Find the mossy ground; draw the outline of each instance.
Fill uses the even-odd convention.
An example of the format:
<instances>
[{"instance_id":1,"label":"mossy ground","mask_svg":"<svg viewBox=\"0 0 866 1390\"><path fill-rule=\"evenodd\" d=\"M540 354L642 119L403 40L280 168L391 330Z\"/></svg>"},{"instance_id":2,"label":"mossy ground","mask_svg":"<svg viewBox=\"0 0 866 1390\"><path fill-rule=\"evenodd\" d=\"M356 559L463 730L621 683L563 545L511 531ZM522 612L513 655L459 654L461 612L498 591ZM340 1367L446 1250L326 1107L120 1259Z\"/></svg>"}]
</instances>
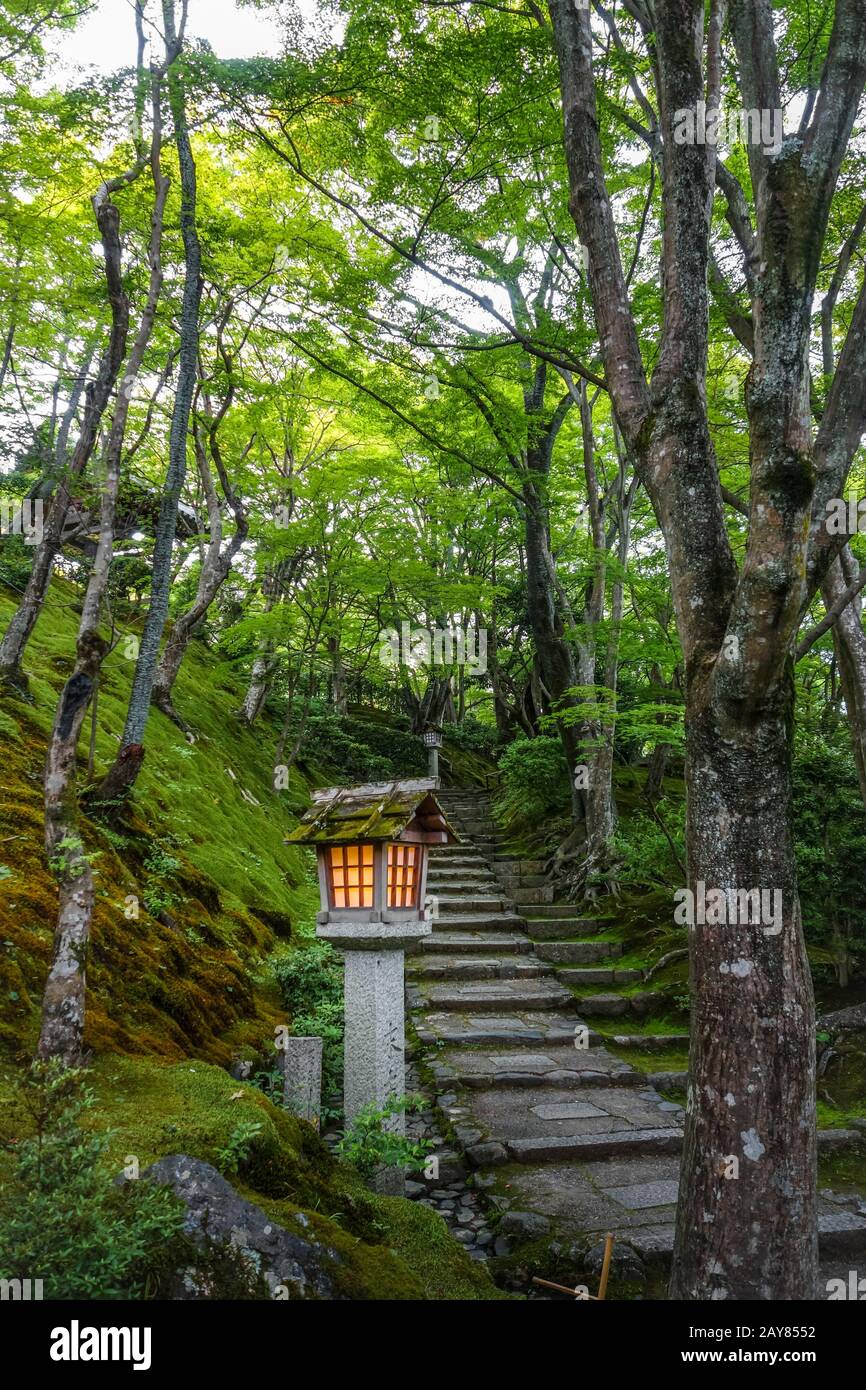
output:
<instances>
[{"instance_id":1,"label":"mossy ground","mask_svg":"<svg viewBox=\"0 0 866 1390\"><path fill-rule=\"evenodd\" d=\"M249 732L235 717L244 690L231 668L194 640L178 679L176 702L194 729L194 744L157 710L151 713L146 738L147 752L130 816L114 827L83 817L82 834L93 863L97 893L89 964L86 1044L96 1052L153 1053L173 1060L190 1054L225 1063L237 1041L264 1039L285 1016L253 980L278 935L288 936L302 920L311 921L317 902L310 855L282 843L308 790L299 771L286 791L274 793L270 757L277 734L266 724ZM77 591L63 581L54 584L25 656L31 702L4 696L0 710L4 773L0 817L0 935L0 1043L8 1053L28 1054L36 1035L41 991L50 958L56 911L56 889L43 847L42 768L59 690L70 669L77 621ZM119 746L133 666L122 638L104 664L97 709L95 776L104 771ZM0 626L7 622L13 603L1 596ZM90 736L89 720L81 740L83 756Z\"/></svg>"},{"instance_id":2,"label":"mossy ground","mask_svg":"<svg viewBox=\"0 0 866 1390\"><path fill-rule=\"evenodd\" d=\"M381 1197L369 1191L351 1167L335 1159L312 1127L273 1106L257 1087L233 1080L222 1068L190 1058L181 1063L107 1054L94 1062L89 1079L98 1101L86 1120L111 1134L104 1162L119 1175L135 1159L140 1172L159 1158L177 1152L201 1159L225 1171L234 1188L281 1224L309 1238L310 1232L340 1258L334 1276L341 1295L361 1299L494 1299L502 1296L484 1269L471 1260L449 1233L442 1219L429 1209L401 1199ZM15 1099L11 1070L0 1075L0 1182L8 1178L17 1145L30 1133L27 1120ZM225 1158L241 1126L260 1125L235 1170Z\"/></svg>"}]
</instances>

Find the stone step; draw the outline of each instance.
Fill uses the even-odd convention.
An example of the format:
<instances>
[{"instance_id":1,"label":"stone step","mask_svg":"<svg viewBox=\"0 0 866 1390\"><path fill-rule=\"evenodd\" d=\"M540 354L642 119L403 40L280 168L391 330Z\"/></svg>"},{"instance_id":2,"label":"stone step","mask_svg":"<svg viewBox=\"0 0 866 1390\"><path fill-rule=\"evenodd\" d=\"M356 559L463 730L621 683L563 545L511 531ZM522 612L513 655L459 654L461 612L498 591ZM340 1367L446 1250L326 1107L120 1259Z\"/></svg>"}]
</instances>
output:
<instances>
[{"instance_id":1,"label":"stone step","mask_svg":"<svg viewBox=\"0 0 866 1390\"><path fill-rule=\"evenodd\" d=\"M846 1212L818 1214L818 1250L822 1261L841 1257L847 1261L866 1258L866 1218ZM619 1237L633 1246L640 1256L668 1266L672 1257L674 1242L674 1226L672 1222L664 1226L653 1225L619 1232ZM831 1277L839 1277L847 1281L850 1272L846 1269L821 1269L817 1298L826 1299L826 1281Z\"/></svg>"},{"instance_id":2,"label":"stone step","mask_svg":"<svg viewBox=\"0 0 866 1390\"><path fill-rule=\"evenodd\" d=\"M545 861L538 859L522 859L512 856L494 856L494 864L497 869L506 872L517 872L525 874L543 874Z\"/></svg>"},{"instance_id":3,"label":"stone step","mask_svg":"<svg viewBox=\"0 0 866 1390\"><path fill-rule=\"evenodd\" d=\"M553 1221L560 1235L602 1235L609 1231L655 1263L668 1264L672 1250L680 1161L676 1155L634 1156L611 1156L584 1162L574 1159L544 1166L516 1165L509 1168L509 1194L514 1209L532 1211ZM866 1254L866 1211L859 1212L857 1199L843 1199L843 1208L818 1191L819 1248L823 1259ZM835 1275L847 1279L847 1260L844 1269L827 1271L826 1278ZM826 1297L823 1284L819 1297Z\"/></svg>"},{"instance_id":4,"label":"stone step","mask_svg":"<svg viewBox=\"0 0 866 1390\"><path fill-rule=\"evenodd\" d=\"M576 1028L587 1029L570 1014L564 1015L553 1012L513 1011L496 1017L474 1011L465 1013L427 1011L419 1013L413 1021L420 1043L437 1046L441 1043L457 1046L480 1047L484 1046L545 1048L557 1044L574 1046ZM589 1051L601 1041L600 1034L588 1029Z\"/></svg>"},{"instance_id":5,"label":"stone step","mask_svg":"<svg viewBox=\"0 0 866 1390\"><path fill-rule=\"evenodd\" d=\"M502 910L496 912L472 912L466 911L453 915L441 915L434 920L434 929L439 932L448 931L503 930L523 932L524 925L523 919L508 911Z\"/></svg>"},{"instance_id":6,"label":"stone step","mask_svg":"<svg viewBox=\"0 0 866 1390\"><path fill-rule=\"evenodd\" d=\"M632 1034L616 1034L609 1036L605 1040L620 1048L652 1052L664 1052L675 1050L688 1049L689 1041L689 1033L667 1034L656 1034L634 1033Z\"/></svg>"},{"instance_id":7,"label":"stone step","mask_svg":"<svg viewBox=\"0 0 866 1390\"><path fill-rule=\"evenodd\" d=\"M519 873L509 874L497 867L496 872L497 878L511 891L536 890L545 889L549 887L546 877L542 874L527 874ZM516 900L532 903L535 899L527 898Z\"/></svg>"},{"instance_id":8,"label":"stone step","mask_svg":"<svg viewBox=\"0 0 866 1390\"><path fill-rule=\"evenodd\" d=\"M504 911L512 906L511 901L501 896L474 895L455 895L455 896L440 894L438 898L440 916L465 915L475 913L490 913L500 911Z\"/></svg>"},{"instance_id":9,"label":"stone step","mask_svg":"<svg viewBox=\"0 0 866 1390\"><path fill-rule=\"evenodd\" d=\"M648 990L632 995L626 995L611 993L604 993L578 996L576 1001L582 1014L588 1017L620 1017L628 1015L645 1017L652 1012L654 1006L663 1004L663 997ZM559 971L557 977L570 985L581 983L578 978L582 972L565 968Z\"/></svg>"},{"instance_id":10,"label":"stone step","mask_svg":"<svg viewBox=\"0 0 866 1390\"><path fill-rule=\"evenodd\" d=\"M619 1146L626 1142L621 1136L631 1134L642 1136L633 1151L646 1152L646 1134L653 1135L653 1152L680 1152L684 1111L677 1103L669 1102L646 1084L642 1086L597 1086L588 1094L575 1094L576 1087L546 1090L540 1098L525 1087L503 1088L489 1087L472 1092L471 1111L474 1124L491 1140L504 1146L517 1159L523 1144L533 1145L519 1161L558 1161L569 1155L571 1145L579 1146L603 1139ZM598 1058L609 1059L609 1054L600 1049ZM462 1106L468 1115L468 1096Z\"/></svg>"},{"instance_id":11,"label":"stone step","mask_svg":"<svg viewBox=\"0 0 866 1390\"><path fill-rule=\"evenodd\" d=\"M500 958L469 955L462 958L456 958L450 955L428 955L412 958L411 964L407 966L407 976L421 982L426 981L533 979L548 977L554 968L530 957L515 956Z\"/></svg>"},{"instance_id":12,"label":"stone step","mask_svg":"<svg viewBox=\"0 0 866 1390\"><path fill-rule=\"evenodd\" d=\"M647 1086L647 1077L603 1049L579 1049L561 1044L534 1051L447 1049L438 1053L431 1063L435 1080L450 1087L460 1086L475 1090L493 1087L518 1088L575 1088L626 1086Z\"/></svg>"},{"instance_id":13,"label":"stone step","mask_svg":"<svg viewBox=\"0 0 866 1390\"><path fill-rule=\"evenodd\" d=\"M569 941L576 937L589 937L599 930L598 924L591 919L580 919L561 922L554 917L524 917L525 927L528 937L532 937L532 941ZM624 954L621 946L616 955Z\"/></svg>"},{"instance_id":14,"label":"stone step","mask_svg":"<svg viewBox=\"0 0 866 1390\"><path fill-rule=\"evenodd\" d=\"M499 883L498 876L494 874L489 864L482 860L471 864L450 862L444 863L431 862L428 871L428 878L441 878L446 877L461 882L473 882L479 878L483 878L487 882Z\"/></svg>"},{"instance_id":15,"label":"stone step","mask_svg":"<svg viewBox=\"0 0 866 1390\"><path fill-rule=\"evenodd\" d=\"M500 1012L507 1010L551 1010L560 1008L571 1002L571 995L554 981L543 978L536 981L508 980L434 985L418 984L419 991L427 1007L435 1011Z\"/></svg>"},{"instance_id":16,"label":"stone step","mask_svg":"<svg viewBox=\"0 0 866 1390\"><path fill-rule=\"evenodd\" d=\"M622 952L622 943L590 940L559 942L539 938L527 929L527 935L537 942L536 951L540 958L558 965L567 965L590 964L598 961L618 958Z\"/></svg>"},{"instance_id":17,"label":"stone step","mask_svg":"<svg viewBox=\"0 0 866 1390\"><path fill-rule=\"evenodd\" d=\"M519 1163L530 1164L578 1159L585 1161L629 1155L647 1155L678 1154L682 1152L683 1132L679 1127L662 1128L629 1129L599 1134L573 1134L568 1136L521 1139L510 1141L504 1146L510 1158Z\"/></svg>"},{"instance_id":18,"label":"stone step","mask_svg":"<svg viewBox=\"0 0 866 1390\"><path fill-rule=\"evenodd\" d=\"M420 948L424 954L441 952L470 954L477 953L488 954L494 952L500 955L527 954L532 952L532 943L522 934L515 932L504 933L488 932L466 933L457 931L441 932L435 930L428 936L421 939Z\"/></svg>"},{"instance_id":19,"label":"stone step","mask_svg":"<svg viewBox=\"0 0 866 1390\"><path fill-rule=\"evenodd\" d=\"M533 918L556 918L562 920L569 920L581 922L592 921L596 923L596 919L588 919L581 914L579 905L571 903L558 903L552 902L550 903L537 905L532 913L527 915Z\"/></svg>"},{"instance_id":20,"label":"stone step","mask_svg":"<svg viewBox=\"0 0 866 1390\"><path fill-rule=\"evenodd\" d=\"M500 883L487 869L469 870L463 868L431 870L428 876L428 887L446 896L458 896L462 894L492 896L501 895L503 890Z\"/></svg>"},{"instance_id":21,"label":"stone step","mask_svg":"<svg viewBox=\"0 0 866 1390\"><path fill-rule=\"evenodd\" d=\"M625 969L589 967L580 969L570 968L566 969L558 968L558 978L565 980L571 987L599 986L597 985L623 986L638 982L642 979L642 971L635 969ZM602 945L608 943L574 943L580 945Z\"/></svg>"},{"instance_id":22,"label":"stone step","mask_svg":"<svg viewBox=\"0 0 866 1390\"><path fill-rule=\"evenodd\" d=\"M655 1072L647 1073L647 1079L652 1086L659 1090L675 1091L686 1090L689 1074L687 1070L679 1071Z\"/></svg>"},{"instance_id":23,"label":"stone step","mask_svg":"<svg viewBox=\"0 0 866 1390\"><path fill-rule=\"evenodd\" d=\"M494 897L501 893L501 887L495 879L478 878L471 881L445 874L442 878L428 878L427 887L428 894L442 898L475 900L479 897Z\"/></svg>"},{"instance_id":24,"label":"stone step","mask_svg":"<svg viewBox=\"0 0 866 1390\"><path fill-rule=\"evenodd\" d=\"M466 854L462 846L439 847L430 857L430 868L454 870L468 868L474 868L490 870L490 858L477 854Z\"/></svg>"},{"instance_id":25,"label":"stone step","mask_svg":"<svg viewBox=\"0 0 866 1390\"><path fill-rule=\"evenodd\" d=\"M514 902L519 905L536 908L546 906L553 893L552 887L542 878L540 886L527 886L522 883L514 888L507 884L507 889Z\"/></svg>"}]
</instances>

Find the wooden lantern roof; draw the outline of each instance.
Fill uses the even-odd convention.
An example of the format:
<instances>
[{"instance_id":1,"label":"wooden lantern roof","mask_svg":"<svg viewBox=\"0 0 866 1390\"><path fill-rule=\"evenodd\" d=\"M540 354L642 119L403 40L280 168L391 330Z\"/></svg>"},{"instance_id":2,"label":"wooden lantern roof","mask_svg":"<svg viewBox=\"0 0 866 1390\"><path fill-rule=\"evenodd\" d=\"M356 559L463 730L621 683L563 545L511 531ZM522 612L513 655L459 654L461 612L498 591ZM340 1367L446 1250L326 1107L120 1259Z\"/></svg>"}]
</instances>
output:
<instances>
[{"instance_id":1,"label":"wooden lantern roof","mask_svg":"<svg viewBox=\"0 0 866 1390\"><path fill-rule=\"evenodd\" d=\"M459 843L459 837L449 823L435 796L436 782L432 779L405 780L319 789L313 792L313 803L285 842L321 845L365 842L406 841L415 843L448 844Z\"/></svg>"}]
</instances>

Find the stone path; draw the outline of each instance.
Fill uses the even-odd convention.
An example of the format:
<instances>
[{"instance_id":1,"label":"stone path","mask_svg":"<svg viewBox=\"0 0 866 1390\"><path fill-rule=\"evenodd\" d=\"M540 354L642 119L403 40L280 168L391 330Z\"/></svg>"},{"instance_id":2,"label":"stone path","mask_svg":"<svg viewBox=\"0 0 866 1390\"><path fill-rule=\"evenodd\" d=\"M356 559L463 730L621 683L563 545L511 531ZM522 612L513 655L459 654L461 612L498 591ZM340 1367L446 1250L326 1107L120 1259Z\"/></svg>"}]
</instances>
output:
<instances>
[{"instance_id":1,"label":"stone path","mask_svg":"<svg viewBox=\"0 0 866 1390\"><path fill-rule=\"evenodd\" d=\"M609 1229L648 1262L670 1258L684 1111L657 1088L684 1089L685 1072L641 1073L607 1048L592 1020L629 1022L629 1031L610 1037L617 1050L681 1051L688 1036L644 1032L637 1021L650 1015L658 997L640 988L641 970L616 966L623 945L600 935L600 926L572 904L554 903L540 863L507 854L493 818L490 796L482 791L444 791L438 794L463 843L432 850L427 890L439 900L434 931L407 962L407 1000L421 1061L433 1074L440 1125L454 1148L439 1145L450 1167L462 1157L500 1224L495 1239L474 1202L459 1203L466 1189L415 1185L414 1193L434 1205L451 1204L445 1218L464 1220L463 1242L478 1259L510 1252L509 1237L602 1235ZM866 1205L829 1196L820 1202L821 1260L866 1255ZM821 1138L827 1145L844 1144L858 1136L832 1130Z\"/></svg>"}]
</instances>

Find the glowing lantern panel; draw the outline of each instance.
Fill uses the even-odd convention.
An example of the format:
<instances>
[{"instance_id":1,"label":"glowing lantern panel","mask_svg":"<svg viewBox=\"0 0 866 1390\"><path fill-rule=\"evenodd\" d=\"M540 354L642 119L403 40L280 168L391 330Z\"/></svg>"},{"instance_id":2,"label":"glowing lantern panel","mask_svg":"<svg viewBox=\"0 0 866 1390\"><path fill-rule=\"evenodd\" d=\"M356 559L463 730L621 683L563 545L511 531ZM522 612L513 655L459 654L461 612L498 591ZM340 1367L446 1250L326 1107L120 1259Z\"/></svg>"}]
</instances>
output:
<instances>
[{"instance_id":1,"label":"glowing lantern panel","mask_svg":"<svg viewBox=\"0 0 866 1390\"><path fill-rule=\"evenodd\" d=\"M357 844L345 846L330 846L330 870L332 897L332 906L337 909L344 908L372 907L373 901L374 869L372 844Z\"/></svg>"},{"instance_id":2,"label":"glowing lantern panel","mask_svg":"<svg viewBox=\"0 0 866 1390\"><path fill-rule=\"evenodd\" d=\"M418 892L420 881L420 853L419 846L412 844L390 844L388 848L387 869L387 908L413 908L417 906Z\"/></svg>"}]
</instances>

